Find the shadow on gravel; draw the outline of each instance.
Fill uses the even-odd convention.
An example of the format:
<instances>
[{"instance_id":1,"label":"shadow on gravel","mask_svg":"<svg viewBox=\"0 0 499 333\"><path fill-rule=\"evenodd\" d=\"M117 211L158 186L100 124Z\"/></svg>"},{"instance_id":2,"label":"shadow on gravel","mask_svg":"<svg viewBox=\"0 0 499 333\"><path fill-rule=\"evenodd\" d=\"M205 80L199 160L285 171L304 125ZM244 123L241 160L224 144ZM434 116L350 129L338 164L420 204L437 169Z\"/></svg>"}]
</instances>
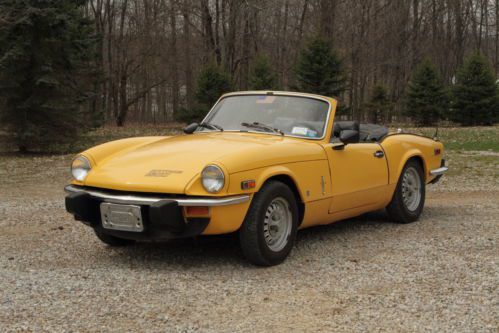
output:
<instances>
[{"instance_id":1,"label":"shadow on gravel","mask_svg":"<svg viewBox=\"0 0 499 333\"><path fill-rule=\"evenodd\" d=\"M245 260L239 247L237 234L219 236L205 236L192 239L183 239L157 243L139 243L129 248L106 249L113 252L108 256L97 259L101 262L105 260L143 268L170 269L180 267L184 269L214 266L224 266L254 267ZM315 227L299 231L297 241L304 246L300 246L301 256L306 257L314 253L307 254L308 249L305 243L320 241L325 238L330 239L337 235L352 237L361 229L367 232L371 229L375 230L390 223L385 212L381 211L367 214L353 219L342 221L329 225ZM294 256L294 260L300 257Z\"/></svg>"},{"instance_id":2,"label":"shadow on gravel","mask_svg":"<svg viewBox=\"0 0 499 333\"><path fill-rule=\"evenodd\" d=\"M141 242L131 247L115 249L112 249L113 253L111 260L114 262L117 260L124 264L136 262L139 266L144 267L153 266L156 268L166 268L172 266L184 269L217 265L229 265L231 266L245 264L241 261L242 255L235 235L225 235L223 236L208 236L191 239L184 239L153 243Z\"/></svg>"},{"instance_id":3,"label":"shadow on gravel","mask_svg":"<svg viewBox=\"0 0 499 333\"><path fill-rule=\"evenodd\" d=\"M340 221L327 225L313 227L299 231L298 235L298 239L308 237L313 237L314 235L318 235L344 233L354 233L360 229L372 228L375 229L387 224L392 224L384 211L378 211L369 213L350 219Z\"/></svg>"}]
</instances>

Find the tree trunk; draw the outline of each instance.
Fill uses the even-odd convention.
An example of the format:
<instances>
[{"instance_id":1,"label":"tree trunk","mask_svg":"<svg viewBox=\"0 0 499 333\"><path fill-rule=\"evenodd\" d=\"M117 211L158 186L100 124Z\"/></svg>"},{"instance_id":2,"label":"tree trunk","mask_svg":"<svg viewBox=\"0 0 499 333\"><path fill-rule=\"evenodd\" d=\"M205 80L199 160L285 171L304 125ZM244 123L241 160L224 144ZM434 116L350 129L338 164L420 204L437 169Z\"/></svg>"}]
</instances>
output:
<instances>
[{"instance_id":1,"label":"tree trunk","mask_svg":"<svg viewBox=\"0 0 499 333\"><path fill-rule=\"evenodd\" d=\"M171 39L171 43L170 45L172 54L171 65L171 79L172 109L172 113L174 120L176 117L178 112L179 106L179 85L178 64L177 41L176 13L176 9L172 0L171 2L170 17Z\"/></svg>"},{"instance_id":2,"label":"tree trunk","mask_svg":"<svg viewBox=\"0 0 499 333\"><path fill-rule=\"evenodd\" d=\"M185 73L186 99L187 108L192 109L194 102L194 95L193 72L191 58L191 46L192 40L191 36L190 21L189 23L190 18L189 11L188 2L184 0L184 5L182 9L183 23L183 38L184 42L183 53Z\"/></svg>"}]
</instances>

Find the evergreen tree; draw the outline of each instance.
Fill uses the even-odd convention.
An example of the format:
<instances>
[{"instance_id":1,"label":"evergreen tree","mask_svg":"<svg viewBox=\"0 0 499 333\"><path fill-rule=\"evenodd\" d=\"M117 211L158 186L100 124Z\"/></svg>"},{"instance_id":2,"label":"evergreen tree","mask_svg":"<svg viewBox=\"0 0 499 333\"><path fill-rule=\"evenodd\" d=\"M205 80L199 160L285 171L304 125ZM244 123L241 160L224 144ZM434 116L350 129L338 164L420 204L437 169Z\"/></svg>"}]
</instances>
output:
<instances>
[{"instance_id":1,"label":"evergreen tree","mask_svg":"<svg viewBox=\"0 0 499 333\"><path fill-rule=\"evenodd\" d=\"M209 65L201 71L198 78L195 96L198 103L203 105L207 107L207 108L211 108L220 97L222 95L230 91L232 87L230 77L221 69L215 65Z\"/></svg>"},{"instance_id":2,"label":"evergreen tree","mask_svg":"<svg viewBox=\"0 0 499 333\"><path fill-rule=\"evenodd\" d=\"M251 71L249 79L249 88L253 90L272 90L276 89L277 83L277 76L267 56L265 55L260 55L255 58Z\"/></svg>"},{"instance_id":3,"label":"evergreen tree","mask_svg":"<svg viewBox=\"0 0 499 333\"><path fill-rule=\"evenodd\" d=\"M195 105L190 109L182 109L179 113L178 119L185 122L200 121L220 97L223 94L231 91L232 87L231 81L229 75L215 65L209 65L201 71L197 80L197 84L195 93L196 101Z\"/></svg>"},{"instance_id":4,"label":"evergreen tree","mask_svg":"<svg viewBox=\"0 0 499 333\"><path fill-rule=\"evenodd\" d=\"M426 59L416 68L409 83L406 95L406 115L413 119L418 126L432 126L443 117L448 109L449 103L448 95L442 80L431 60Z\"/></svg>"},{"instance_id":5,"label":"evergreen tree","mask_svg":"<svg viewBox=\"0 0 499 333\"><path fill-rule=\"evenodd\" d=\"M320 38L316 38L310 42L308 46L301 52L296 68L297 89L302 92L319 94L321 95L335 97L342 95L346 88L346 77L344 73L343 66L341 61L328 42Z\"/></svg>"},{"instance_id":6,"label":"evergreen tree","mask_svg":"<svg viewBox=\"0 0 499 333\"><path fill-rule=\"evenodd\" d=\"M476 53L467 59L462 67L458 70L457 77L457 82L453 89L453 105L450 119L465 126L482 125L492 125L498 121L499 107L499 91L492 67L483 55Z\"/></svg>"},{"instance_id":7,"label":"evergreen tree","mask_svg":"<svg viewBox=\"0 0 499 333\"><path fill-rule=\"evenodd\" d=\"M43 145L55 142L67 143L76 136L83 124L83 104L91 95L92 81L95 76L94 65L96 40L92 33L93 24L82 15L84 0L3 0L0 4L0 13L2 13L2 24L0 28L0 99L3 105L0 111L2 120L15 134L20 151L26 151L33 148L43 148Z\"/></svg>"},{"instance_id":8,"label":"evergreen tree","mask_svg":"<svg viewBox=\"0 0 499 333\"><path fill-rule=\"evenodd\" d=\"M375 124L382 123L386 121L388 113L392 107L392 104L389 98L388 93L386 87L380 85L376 85L373 89L369 102L365 106L368 112L369 121Z\"/></svg>"}]
</instances>

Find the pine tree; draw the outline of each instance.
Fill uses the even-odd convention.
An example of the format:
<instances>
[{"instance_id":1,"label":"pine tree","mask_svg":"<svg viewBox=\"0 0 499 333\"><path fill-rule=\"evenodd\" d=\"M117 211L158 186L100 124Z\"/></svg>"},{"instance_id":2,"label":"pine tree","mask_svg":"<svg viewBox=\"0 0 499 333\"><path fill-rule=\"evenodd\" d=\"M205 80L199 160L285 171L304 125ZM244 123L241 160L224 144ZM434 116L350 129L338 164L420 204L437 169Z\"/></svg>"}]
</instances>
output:
<instances>
[{"instance_id":1,"label":"pine tree","mask_svg":"<svg viewBox=\"0 0 499 333\"><path fill-rule=\"evenodd\" d=\"M373 89L369 102L366 104L365 108L367 109L370 120L373 124L381 123L385 122L387 118L389 112L392 107L392 104L389 98L387 88L381 85L376 85Z\"/></svg>"},{"instance_id":2,"label":"pine tree","mask_svg":"<svg viewBox=\"0 0 499 333\"><path fill-rule=\"evenodd\" d=\"M431 60L426 59L416 68L409 83L406 95L406 110L405 114L415 121L416 125L421 126L432 126L444 116L448 109L449 104L449 100L447 92L442 80Z\"/></svg>"},{"instance_id":3,"label":"pine tree","mask_svg":"<svg viewBox=\"0 0 499 333\"><path fill-rule=\"evenodd\" d=\"M66 143L72 140L83 126L83 104L91 95L92 84L96 73L94 65L96 40L92 32L93 24L82 15L84 0L3 0L0 4L3 22L0 31L0 99L3 105L0 111L2 120L15 135L20 152L35 148L39 149L54 142Z\"/></svg>"},{"instance_id":4,"label":"pine tree","mask_svg":"<svg viewBox=\"0 0 499 333\"><path fill-rule=\"evenodd\" d=\"M277 86L277 76L267 56L265 55L260 55L255 58L251 71L249 79L249 88L253 90L275 90Z\"/></svg>"},{"instance_id":5,"label":"pine tree","mask_svg":"<svg viewBox=\"0 0 499 333\"><path fill-rule=\"evenodd\" d=\"M342 95L346 88L346 76L345 76L342 63L338 56L332 49L331 45L326 41L320 38L316 38L310 42L308 46L301 52L296 68L297 89L302 92L319 94L326 96L337 97Z\"/></svg>"},{"instance_id":6,"label":"pine tree","mask_svg":"<svg viewBox=\"0 0 499 333\"><path fill-rule=\"evenodd\" d=\"M216 65L209 65L203 69L199 75L195 92L196 102L194 106L190 109L183 109L179 112L178 119L185 122L200 121L206 114L219 98L223 94L231 91L232 87L231 81L229 75L227 74Z\"/></svg>"},{"instance_id":7,"label":"pine tree","mask_svg":"<svg viewBox=\"0 0 499 333\"><path fill-rule=\"evenodd\" d=\"M197 81L196 94L196 98L197 102L206 106L209 108L213 106L216 101L218 100L221 95L230 91L232 86L231 81L229 75L222 70L218 67L214 65L209 65L201 72L199 76Z\"/></svg>"},{"instance_id":8,"label":"pine tree","mask_svg":"<svg viewBox=\"0 0 499 333\"><path fill-rule=\"evenodd\" d=\"M476 53L469 57L458 71L456 78L457 82L453 88L453 102L451 115L451 119L465 126L482 125L492 125L498 121L499 109L499 90L491 65L483 55Z\"/></svg>"}]
</instances>

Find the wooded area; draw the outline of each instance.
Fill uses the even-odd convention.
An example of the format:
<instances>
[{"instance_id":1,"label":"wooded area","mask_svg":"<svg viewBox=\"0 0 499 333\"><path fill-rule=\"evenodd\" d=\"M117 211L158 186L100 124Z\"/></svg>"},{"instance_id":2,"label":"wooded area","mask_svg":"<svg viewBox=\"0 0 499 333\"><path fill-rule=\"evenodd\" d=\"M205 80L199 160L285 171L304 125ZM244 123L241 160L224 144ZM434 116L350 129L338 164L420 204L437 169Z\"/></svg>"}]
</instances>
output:
<instances>
[{"instance_id":1,"label":"wooded area","mask_svg":"<svg viewBox=\"0 0 499 333\"><path fill-rule=\"evenodd\" d=\"M344 118L377 123L409 122L419 126L432 126L443 120L466 126L497 124L499 112L499 0L160 0L3 0L0 4L0 127L14 137L20 150L25 151L45 140L55 143L74 138L85 130L108 124L159 124L200 120L222 93L240 90L291 90L337 97L340 102L339 112Z\"/></svg>"},{"instance_id":2,"label":"wooded area","mask_svg":"<svg viewBox=\"0 0 499 333\"><path fill-rule=\"evenodd\" d=\"M381 84L387 88L390 100L395 105L394 114L399 114L403 95L412 71L424 57L434 62L446 83L452 83L457 69L471 52L479 51L485 54L499 74L499 0L245 0L90 0L87 7L87 14L94 19L97 31L102 37L100 45L100 63L104 76L95 106L97 112L105 112L107 121L115 121L119 124L127 120L143 122L159 122L171 120L182 106L192 106L197 76L204 65L211 62L221 66L232 78L235 90L246 90L251 67L256 55L267 54L277 75L277 89L292 90L295 83L294 68L301 50L311 38L319 35L331 42L343 62L348 80L343 100L354 118L363 117L364 108L374 87Z\"/></svg>"}]
</instances>

